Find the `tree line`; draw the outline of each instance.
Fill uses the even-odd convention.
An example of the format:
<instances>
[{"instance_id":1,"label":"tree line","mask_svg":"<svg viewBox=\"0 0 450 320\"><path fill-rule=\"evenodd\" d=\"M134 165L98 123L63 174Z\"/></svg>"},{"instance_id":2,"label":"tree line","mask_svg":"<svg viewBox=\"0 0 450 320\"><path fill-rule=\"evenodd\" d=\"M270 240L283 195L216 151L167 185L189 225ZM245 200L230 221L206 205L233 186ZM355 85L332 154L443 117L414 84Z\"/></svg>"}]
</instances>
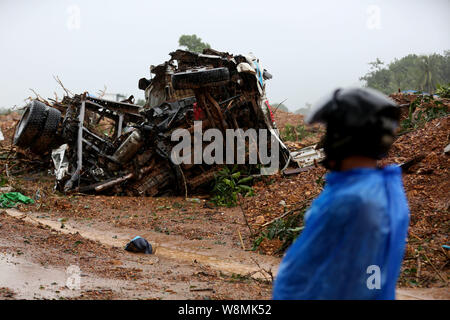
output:
<instances>
[{"instance_id":1,"label":"tree line","mask_svg":"<svg viewBox=\"0 0 450 320\"><path fill-rule=\"evenodd\" d=\"M439 85L446 85L450 83L450 50L446 50L443 55L435 53L428 55L422 55L410 54L387 64L377 58L374 62L369 62L370 68L369 72L359 79L365 81L366 86L382 91L386 94L390 94L399 91L410 90L426 92L431 94L435 92Z\"/></svg>"}]
</instances>

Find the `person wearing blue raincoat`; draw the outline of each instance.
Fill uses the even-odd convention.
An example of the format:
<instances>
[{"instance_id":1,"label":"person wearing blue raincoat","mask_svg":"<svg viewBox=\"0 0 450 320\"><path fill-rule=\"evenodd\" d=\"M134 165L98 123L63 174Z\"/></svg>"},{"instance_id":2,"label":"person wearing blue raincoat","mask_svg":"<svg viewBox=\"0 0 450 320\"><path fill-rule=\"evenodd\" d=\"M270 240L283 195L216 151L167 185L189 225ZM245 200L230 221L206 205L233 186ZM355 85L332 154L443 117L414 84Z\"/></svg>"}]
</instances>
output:
<instances>
[{"instance_id":1,"label":"person wearing blue raincoat","mask_svg":"<svg viewBox=\"0 0 450 320\"><path fill-rule=\"evenodd\" d=\"M331 172L326 175L324 189L305 214L305 228L299 237L287 251L281 262L274 284L273 299L395 299L395 289L404 253L409 219L409 210L403 186L400 166L392 165L381 168L377 167L377 160L386 154L394 139L399 113L395 103L380 93L370 89L338 89L330 96L324 99L308 118L309 123L321 122L326 124L327 131L322 142L326 157L323 163Z\"/></svg>"}]
</instances>

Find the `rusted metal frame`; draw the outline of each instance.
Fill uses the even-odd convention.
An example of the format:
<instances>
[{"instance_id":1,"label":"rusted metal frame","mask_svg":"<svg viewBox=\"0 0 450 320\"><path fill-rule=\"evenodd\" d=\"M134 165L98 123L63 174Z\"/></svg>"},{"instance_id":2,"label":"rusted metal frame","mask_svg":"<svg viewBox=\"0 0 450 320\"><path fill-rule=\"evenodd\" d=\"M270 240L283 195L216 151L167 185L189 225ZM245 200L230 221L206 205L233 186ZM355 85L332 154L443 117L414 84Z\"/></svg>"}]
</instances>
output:
<instances>
[{"instance_id":1,"label":"rusted metal frame","mask_svg":"<svg viewBox=\"0 0 450 320\"><path fill-rule=\"evenodd\" d=\"M236 98L230 101L229 102L225 109L223 113L225 115L232 113L232 109L233 109L236 107L243 105L246 101L244 96L242 95L238 95L240 96L236 96Z\"/></svg>"},{"instance_id":2,"label":"rusted metal frame","mask_svg":"<svg viewBox=\"0 0 450 320\"><path fill-rule=\"evenodd\" d=\"M220 106L224 104L232 101L236 99L241 97L241 94L237 94L239 95L236 95L232 97L218 103Z\"/></svg>"},{"instance_id":3,"label":"rusted metal frame","mask_svg":"<svg viewBox=\"0 0 450 320\"><path fill-rule=\"evenodd\" d=\"M221 128L224 133L225 131L225 127L224 129L223 124L220 119L216 119L213 115L210 108L209 107L208 103L205 101L207 100L206 96L206 92L203 88L203 91L200 97L202 103L201 104L202 107L206 110L208 117L212 122L216 128Z\"/></svg>"},{"instance_id":4,"label":"rusted metal frame","mask_svg":"<svg viewBox=\"0 0 450 320\"><path fill-rule=\"evenodd\" d=\"M83 131L85 112L85 108L86 102L85 100L86 96L84 93L81 98L81 104L79 113L78 118L78 125L77 148L77 167L74 174L72 176L69 181L67 181L64 187L64 191L69 191L73 186L74 182L78 180L78 185L79 185L82 167L83 155L82 149L83 147Z\"/></svg>"},{"instance_id":5,"label":"rusted metal frame","mask_svg":"<svg viewBox=\"0 0 450 320\"><path fill-rule=\"evenodd\" d=\"M67 129L66 128L67 124L66 126L67 121L71 121L72 117L73 112L74 114L74 109L76 109L76 107L72 105L68 105L62 122L62 132L61 132L63 136Z\"/></svg>"},{"instance_id":6,"label":"rusted metal frame","mask_svg":"<svg viewBox=\"0 0 450 320\"><path fill-rule=\"evenodd\" d=\"M117 178L112 178L105 181L100 182L79 188L80 193L81 192L87 192L95 190L96 192L100 192L111 187L120 183L128 180L134 177L134 173L129 173L125 175Z\"/></svg>"},{"instance_id":7,"label":"rusted metal frame","mask_svg":"<svg viewBox=\"0 0 450 320\"><path fill-rule=\"evenodd\" d=\"M152 170L155 166L155 159L153 158L151 162L148 166L140 168L137 173L138 175L138 177L137 177L139 180L142 179L143 176Z\"/></svg>"},{"instance_id":8,"label":"rusted metal frame","mask_svg":"<svg viewBox=\"0 0 450 320\"><path fill-rule=\"evenodd\" d=\"M211 127L211 124L209 119L204 119L206 120L202 121L202 129L203 131ZM194 126L192 125L187 128L188 132L192 135L194 131Z\"/></svg>"},{"instance_id":9,"label":"rusted metal frame","mask_svg":"<svg viewBox=\"0 0 450 320\"><path fill-rule=\"evenodd\" d=\"M115 126L116 133L116 137L118 138L120 137L122 133L122 129L124 120L124 114L122 113L118 113L118 121L116 123L116 128Z\"/></svg>"},{"instance_id":10,"label":"rusted metal frame","mask_svg":"<svg viewBox=\"0 0 450 320\"><path fill-rule=\"evenodd\" d=\"M84 143L94 150L94 151L98 153L98 156L103 157L116 164L120 164L118 165L122 164L114 158L110 156L105 154L96 146L92 143L85 139L82 139L83 143Z\"/></svg>"},{"instance_id":11,"label":"rusted metal frame","mask_svg":"<svg viewBox=\"0 0 450 320\"><path fill-rule=\"evenodd\" d=\"M77 139L77 168L76 172L78 173L78 182L79 184L79 179L81 174L83 157L82 151L83 147L83 132L85 113L85 95L83 95L80 111L79 118L78 138Z\"/></svg>"},{"instance_id":12,"label":"rusted metal frame","mask_svg":"<svg viewBox=\"0 0 450 320\"><path fill-rule=\"evenodd\" d=\"M251 93L243 94L241 97L241 99L242 103L250 101L251 103L256 116L256 120L259 121L260 117L264 115L262 111L259 107L255 100L258 100L258 95L253 92L249 92Z\"/></svg>"},{"instance_id":13,"label":"rusted metal frame","mask_svg":"<svg viewBox=\"0 0 450 320\"><path fill-rule=\"evenodd\" d=\"M108 144L109 148L110 147L114 145L110 142L100 137L86 128L84 127L83 126L83 131L88 134L92 137L99 141L103 143Z\"/></svg>"},{"instance_id":14,"label":"rusted metal frame","mask_svg":"<svg viewBox=\"0 0 450 320\"><path fill-rule=\"evenodd\" d=\"M174 120L178 115L178 114L182 107L179 105L177 110L168 122L167 125L167 129L170 128L171 125Z\"/></svg>"},{"instance_id":15,"label":"rusted metal frame","mask_svg":"<svg viewBox=\"0 0 450 320\"><path fill-rule=\"evenodd\" d=\"M144 119L140 114L129 112L120 108L113 107L109 106L103 106L93 101L87 100L87 108L103 115L116 121L117 121L119 113L124 115L124 120L126 123L128 118L129 119L134 122L140 121ZM104 109L103 111L99 111L98 109ZM117 114L113 114L114 111ZM96 108L92 108L92 106L94 107Z\"/></svg>"},{"instance_id":16,"label":"rusted metal frame","mask_svg":"<svg viewBox=\"0 0 450 320\"><path fill-rule=\"evenodd\" d=\"M106 117L113 120L117 120L117 114L114 114L115 110L111 110L101 105L91 101L86 101L87 105L86 106L87 109L91 111L101 115L101 119L102 117ZM102 109L101 111L99 110Z\"/></svg>"},{"instance_id":17,"label":"rusted metal frame","mask_svg":"<svg viewBox=\"0 0 450 320\"><path fill-rule=\"evenodd\" d=\"M102 191L106 189L116 185L130 179L134 177L134 173L130 173L126 175L115 179L110 180L102 184L95 187L95 191L98 192Z\"/></svg>"},{"instance_id":18,"label":"rusted metal frame","mask_svg":"<svg viewBox=\"0 0 450 320\"><path fill-rule=\"evenodd\" d=\"M139 114L141 107L137 105L121 102L111 101L99 98L88 97L86 98L88 102L93 102L99 105L102 105L103 108L105 108L120 112L126 112L134 114Z\"/></svg>"},{"instance_id":19,"label":"rusted metal frame","mask_svg":"<svg viewBox=\"0 0 450 320\"><path fill-rule=\"evenodd\" d=\"M100 122L104 117L104 113L102 112L95 123L95 125L98 125Z\"/></svg>"},{"instance_id":20,"label":"rusted metal frame","mask_svg":"<svg viewBox=\"0 0 450 320\"><path fill-rule=\"evenodd\" d=\"M250 99L254 110L258 121L262 114L263 118L264 116L264 115L262 111L259 107L255 101L254 97L253 99Z\"/></svg>"},{"instance_id":21,"label":"rusted metal frame","mask_svg":"<svg viewBox=\"0 0 450 320\"><path fill-rule=\"evenodd\" d=\"M205 110L207 114L207 116L212 126L217 127L217 125L215 119L213 118L211 113L206 103L206 99L204 95L204 89L197 89L195 90L194 90L197 102L201 108Z\"/></svg>"},{"instance_id":22,"label":"rusted metal frame","mask_svg":"<svg viewBox=\"0 0 450 320\"><path fill-rule=\"evenodd\" d=\"M259 160L262 164L262 162L259 150L258 145L256 141L255 142L253 138L250 134L248 139L252 141L249 141L249 149L250 147L250 143L254 144L256 146L256 150L259 158ZM240 128L237 122L235 115L232 113L231 112L231 117L233 121L234 126L236 129L240 129ZM241 134L239 138L243 140L244 139ZM246 158L249 153L250 152L246 152ZM240 135L240 132L239 133Z\"/></svg>"},{"instance_id":23,"label":"rusted metal frame","mask_svg":"<svg viewBox=\"0 0 450 320\"><path fill-rule=\"evenodd\" d=\"M220 121L221 121L221 125L223 129L223 133L229 127L224 119L221 108L220 107L216 100L207 92L205 94L206 98L210 101L215 108L215 110L218 116Z\"/></svg>"},{"instance_id":24,"label":"rusted metal frame","mask_svg":"<svg viewBox=\"0 0 450 320\"><path fill-rule=\"evenodd\" d=\"M240 128L238 125L236 118L234 114L231 115L235 129L237 129L238 130L239 138L240 140L245 142L245 141L239 130ZM244 160L245 159L247 158L247 152L246 152ZM237 152L233 152L235 151L232 152L237 156ZM237 145L236 147L236 151L237 151Z\"/></svg>"},{"instance_id":25,"label":"rusted metal frame","mask_svg":"<svg viewBox=\"0 0 450 320\"><path fill-rule=\"evenodd\" d=\"M206 183L214 179L214 174L218 172L221 168L214 168L207 171L200 175L198 175L193 178L192 178L187 181L187 185L192 189L194 189L201 185Z\"/></svg>"},{"instance_id":26,"label":"rusted metal frame","mask_svg":"<svg viewBox=\"0 0 450 320\"><path fill-rule=\"evenodd\" d=\"M155 170L152 174L147 176L142 179L139 184L135 186L135 190L137 191L139 195L145 194L146 193L151 196L155 195L158 191L159 190L155 190L155 188L159 183L163 182L169 178L167 171Z\"/></svg>"},{"instance_id":27,"label":"rusted metal frame","mask_svg":"<svg viewBox=\"0 0 450 320\"><path fill-rule=\"evenodd\" d=\"M282 172L284 176L288 175L291 175L296 174L307 171L315 167L314 165L310 165L310 166L300 168L288 169L287 169Z\"/></svg>"},{"instance_id":28,"label":"rusted metal frame","mask_svg":"<svg viewBox=\"0 0 450 320\"><path fill-rule=\"evenodd\" d=\"M99 154L101 154L101 152L99 148L95 145L89 141L83 138L82 141L85 144L90 148L94 149L93 150Z\"/></svg>"},{"instance_id":29,"label":"rusted metal frame","mask_svg":"<svg viewBox=\"0 0 450 320\"><path fill-rule=\"evenodd\" d=\"M240 128L237 122L236 116L233 114L231 114L232 121L235 129L240 129Z\"/></svg>"}]
</instances>

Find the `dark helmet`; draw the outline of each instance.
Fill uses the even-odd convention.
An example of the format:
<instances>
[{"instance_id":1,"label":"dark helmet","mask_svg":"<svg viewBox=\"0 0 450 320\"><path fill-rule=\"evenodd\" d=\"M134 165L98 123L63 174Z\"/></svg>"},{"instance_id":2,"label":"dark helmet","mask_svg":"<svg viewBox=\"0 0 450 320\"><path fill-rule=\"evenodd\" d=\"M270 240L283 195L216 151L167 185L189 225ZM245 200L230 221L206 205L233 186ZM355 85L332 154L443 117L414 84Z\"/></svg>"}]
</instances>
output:
<instances>
[{"instance_id":1,"label":"dark helmet","mask_svg":"<svg viewBox=\"0 0 450 320\"><path fill-rule=\"evenodd\" d=\"M326 156L324 163L326 167L330 168L329 160L332 160L340 165L340 161L349 156L357 155L380 159L386 155L393 142L400 115L399 109L395 102L380 92L369 88L350 88L346 89L339 89L320 100L305 121L310 124L318 122L326 125L326 133L322 142Z\"/></svg>"}]
</instances>

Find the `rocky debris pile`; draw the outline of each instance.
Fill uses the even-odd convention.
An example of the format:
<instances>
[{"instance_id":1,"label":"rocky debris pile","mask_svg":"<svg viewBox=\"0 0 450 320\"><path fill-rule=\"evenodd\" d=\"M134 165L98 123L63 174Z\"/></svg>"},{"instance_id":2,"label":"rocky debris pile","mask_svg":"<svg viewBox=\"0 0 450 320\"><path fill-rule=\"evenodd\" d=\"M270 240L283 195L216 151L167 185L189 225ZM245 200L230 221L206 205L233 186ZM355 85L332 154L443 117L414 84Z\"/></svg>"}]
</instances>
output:
<instances>
[{"instance_id":1,"label":"rocky debris pile","mask_svg":"<svg viewBox=\"0 0 450 320\"><path fill-rule=\"evenodd\" d=\"M447 285L450 273L450 251L443 246L449 245L448 235L450 228L450 156L444 153L444 149L450 142L450 116L448 115L428 122L422 127L404 134L397 139L391 149L387 158L381 161L382 165L390 163L404 164L411 160L411 165L404 170L403 180L411 212L411 217L407 248L403 265L402 282L406 285L416 286Z\"/></svg>"},{"instance_id":2,"label":"rocky debris pile","mask_svg":"<svg viewBox=\"0 0 450 320\"><path fill-rule=\"evenodd\" d=\"M277 105L272 105L274 119L276 124L280 131L281 131L289 125L291 126L298 125L304 125L304 116L300 114L296 114L288 112L278 109L276 109Z\"/></svg>"},{"instance_id":3,"label":"rocky debris pile","mask_svg":"<svg viewBox=\"0 0 450 320\"><path fill-rule=\"evenodd\" d=\"M399 106L401 110L401 123L400 134L410 130L416 129L424 125L425 122L445 116L448 112L450 105L450 99L444 98L440 98L436 96L420 94L410 94L397 93L389 95Z\"/></svg>"},{"instance_id":4,"label":"rocky debris pile","mask_svg":"<svg viewBox=\"0 0 450 320\"><path fill-rule=\"evenodd\" d=\"M325 130L324 126L318 124L310 125L306 125L304 121L304 116L300 114L295 114L279 110L273 112L275 122L280 132L280 134L286 146L292 151L298 150L298 149L313 145L318 143Z\"/></svg>"},{"instance_id":5,"label":"rocky debris pile","mask_svg":"<svg viewBox=\"0 0 450 320\"><path fill-rule=\"evenodd\" d=\"M25 110L14 134L14 145L41 155L50 154L55 167L56 188L62 192L101 193L121 195L151 196L167 194L187 194L202 188L209 188L220 168L227 145L224 137L228 137L230 130L239 141L245 139L241 132L251 129L259 133L258 141L262 140L261 131L265 130L268 140L273 139L279 148L279 167L284 168L289 160L289 151L281 141L271 116L271 110L265 94L265 81L273 78L253 55L233 55L206 48L203 54L181 50L170 53L171 59L157 66L151 66L151 79L141 78L138 85L145 92L146 100L144 107L133 104L133 96L121 102L107 100L93 96L86 92L82 94L67 94L63 99L49 104L44 101L32 100ZM249 165L251 156L241 144L247 144L249 150L256 149L258 163L263 166L267 161L262 156L262 148L271 149L269 143L259 143L253 138L249 141L235 144L233 150L234 163L238 163L242 154ZM212 137L206 138L206 129L215 129L214 142L210 144ZM199 152L201 157L205 155L209 159L198 160ZM232 153L226 149L227 158ZM218 131L222 139L216 138ZM198 141L199 130L202 140Z\"/></svg>"}]
</instances>

